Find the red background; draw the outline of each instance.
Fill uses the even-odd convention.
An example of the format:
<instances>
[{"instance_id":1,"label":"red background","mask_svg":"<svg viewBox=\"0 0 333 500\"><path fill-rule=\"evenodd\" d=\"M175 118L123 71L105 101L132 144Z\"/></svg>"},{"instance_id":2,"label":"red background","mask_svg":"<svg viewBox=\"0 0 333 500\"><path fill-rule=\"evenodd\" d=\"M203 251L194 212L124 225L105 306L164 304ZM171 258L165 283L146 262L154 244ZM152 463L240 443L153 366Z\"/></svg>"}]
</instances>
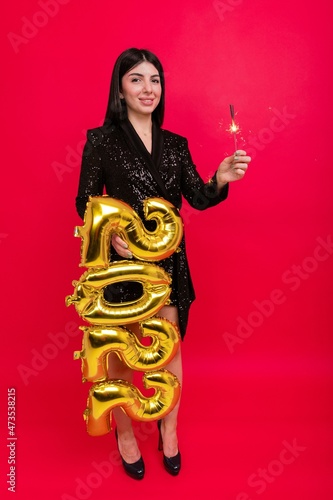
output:
<instances>
[{"instance_id":1,"label":"red background","mask_svg":"<svg viewBox=\"0 0 333 500\"><path fill-rule=\"evenodd\" d=\"M330 67L332 40L328 1L302 2L251 0L140 2L36 1L22 0L6 4L1 17L3 52L2 93L2 213L0 231L2 290L1 439L1 496L7 497L7 387L16 388L16 499L126 498L164 499L183 494L188 498L222 498L227 500L332 498L332 261L332 184ZM164 127L187 137L194 160L204 179L212 174L223 157L233 153L233 139L226 131L230 123L229 104L234 103L241 131L239 142L254 158L245 180L232 185L227 202L202 214L184 206L188 251L197 294L183 348L185 379L178 434L184 467L178 478L167 476L157 451L157 433L153 424L136 424L139 443L146 462L146 478L139 484L126 477L118 461L113 435L99 438L88 437L82 417L89 386L81 383L80 364L72 360L73 351L81 348L80 319L73 308L65 308L65 296L73 292L72 280L79 278L80 241L72 236L74 226L81 223L74 208L85 131L103 122L112 67L120 51L132 46L148 48L158 55L165 66L167 111ZM54 336L61 332L63 346L55 347ZM296 443L293 455L284 451ZM284 121L273 118L281 113Z\"/></svg>"}]
</instances>

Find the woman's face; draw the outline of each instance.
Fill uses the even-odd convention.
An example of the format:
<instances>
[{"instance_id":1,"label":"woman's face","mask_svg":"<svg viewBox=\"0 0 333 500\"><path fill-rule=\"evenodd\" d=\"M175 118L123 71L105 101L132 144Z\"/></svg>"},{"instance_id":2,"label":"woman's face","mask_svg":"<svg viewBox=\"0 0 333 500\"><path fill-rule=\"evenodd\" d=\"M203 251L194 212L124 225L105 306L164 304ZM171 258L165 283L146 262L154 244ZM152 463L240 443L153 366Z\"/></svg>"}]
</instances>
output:
<instances>
[{"instance_id":1,"label":"woman's face","mask_svg":"<svg viewBox=\"0 0 333 500\"><path fill-rule=\"evenodd\" d=\"M128 117L135 116L150 115L156 108L160 101L162 91L161 86L160 77L158 72L154 65L146 61L144 61L126 73L123 77L121 83L121 87L120 98L125 100L127 107Z\"/></svg>"}]
</instances>

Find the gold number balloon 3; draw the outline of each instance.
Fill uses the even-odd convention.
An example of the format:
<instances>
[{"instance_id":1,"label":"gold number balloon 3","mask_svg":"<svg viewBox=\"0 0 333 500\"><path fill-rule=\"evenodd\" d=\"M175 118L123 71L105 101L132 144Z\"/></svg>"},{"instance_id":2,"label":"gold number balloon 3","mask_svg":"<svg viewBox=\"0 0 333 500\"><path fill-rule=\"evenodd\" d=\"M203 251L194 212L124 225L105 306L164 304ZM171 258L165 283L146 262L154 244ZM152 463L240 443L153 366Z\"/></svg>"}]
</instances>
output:
<instances>
[{"instance_id":1,"label":"gold number balloon 3","mask_svg":"<svg viewBox=\"0 0 333 500\"><path fill-rule=\"evenodd\" d=\"M119 200L105 196L89 197L85 214L85 222L83 226L77 226L74 235L82 238L81 251L81 261L80 266L91 267L106 267L109 263L109 258L111 235L115 232L127 242L129 249L135 258L140 260L157 261L169 257L177 248L183 236L183 224L177 208L167 201L161 198L149 198L143 202L145 220L156 220L157 226L154 231L148 231L143 224L137 213L127 204Z\"/></svg>"},{"instance_id":2,"label":"gold number balloon 3","mask_svg":"<svg viewBox=\"0 0 333 500\"><path fill-rule=\"evenodd\" d=\"M93 385L90 390L87 404L87 408L84 413L87 426L87 432L93 436L98 436L106 434L112 429L112 410L116 407L121 407L124 412L133 420L144 421L150 421L163 418L175 407L180 395L180 387L178 379L171 373L163 369L156 372L151 372L144 374L143 379L145 388L154 388L156 392L152 397L148 398L144 397L138 389L133 385L123 380L117 380L102 382Z\"/></svg>"},{"instance_id":3,"label":"gold number balloon 3","mask_svg":"<svg viewBox=\"0 0 333 500\"><path fill-rule=\"evenodd\" d=\"M83 381L97 382L107 379L108 373L107 359L110 352L116 352L121 360L129 367L134 370L146 371L151 370L157 370L163 367L171 361L179 348L180 338L177 327L171 322L163 318L154 317L143 321L140 325L143 337L151 337L152 343L148 346L142 345L135 334L125 328L119 327L104 327L100 328L92 327L81 327L84 333L83 339L82 350L74 352L74 359L82 359L82 367Z\"/></svg>"}]
</instances>

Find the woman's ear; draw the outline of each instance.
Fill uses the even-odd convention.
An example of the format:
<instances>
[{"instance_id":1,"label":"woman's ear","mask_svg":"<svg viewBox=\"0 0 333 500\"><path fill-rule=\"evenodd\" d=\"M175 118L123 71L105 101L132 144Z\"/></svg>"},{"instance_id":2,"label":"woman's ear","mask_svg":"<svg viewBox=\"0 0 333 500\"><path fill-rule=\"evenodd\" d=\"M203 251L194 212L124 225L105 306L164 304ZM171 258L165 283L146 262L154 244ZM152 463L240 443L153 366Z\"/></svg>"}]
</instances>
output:
<instances>
[{"instance_id":1,"label":"woman's ear","mask_svg":"<svg viewBox=\"0 0 333 500\"><path fill-rule=\"evenodd\" d=\"M123 92L119 92L119 95L120 99L124 99L124 97L122 93Z\"/></svg>"}]
</instances>

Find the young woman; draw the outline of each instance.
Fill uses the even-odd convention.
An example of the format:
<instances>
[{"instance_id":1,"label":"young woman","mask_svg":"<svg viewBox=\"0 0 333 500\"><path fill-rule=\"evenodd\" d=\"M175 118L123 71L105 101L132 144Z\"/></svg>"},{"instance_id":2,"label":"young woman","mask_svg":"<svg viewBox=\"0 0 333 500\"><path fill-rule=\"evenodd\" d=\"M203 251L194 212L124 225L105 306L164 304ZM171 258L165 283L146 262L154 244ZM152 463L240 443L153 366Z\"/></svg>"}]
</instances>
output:
<instances>
[{"instance_id":1,"label":"young woman","mask_svg":"<svg viewBox=\"0 0 333 500\"><path fill-rule=\"evenodd\" d=\"M157 57L149 51L132 48L120 54L113 69L110 93L105 122L103 126L88 131L88 138L84 149L76 207L79 214L83 219L88 197L100 195L105 191L108 196L120 199L128 204L139 214L148 230L154 228L143 218L142 201L152 197L163 197L180 210L183 196L195 209L202 210L216 205L227 198L229 183L243 178L250 160L245 151L237 151L233 156L227 157L220 163L214 176L208 183L204 183L193 164L186 139L161 128L163 124L165 88L163 68ZM177 324L184 340L190 306L195 297L187 261L184 238L179 251L157 263L172 276L171 303L160 310L159 315ZM112 413L116 421L118 446L125 471L133 478L142 479L144 475L144 464L133 432L131 419L118 407ZM163 462L166 470L173 475L177 475L182 467L177 437L177 418L179 403L163 420L158 422L161 442L163 446ZM123 282L117 287L113 285L105 290L105 299L111 302L134 300L141 295L142 287L134 282ZM114 353L108 359L109 377L132 381L132 372ZM125 242L117 235L112 236L111 261L132 258ZM182 366L180 348L177 354L166 368L182 382ZM133 332L140 336L138 325L129 325Z\"/></svg>"}]
</instances>

